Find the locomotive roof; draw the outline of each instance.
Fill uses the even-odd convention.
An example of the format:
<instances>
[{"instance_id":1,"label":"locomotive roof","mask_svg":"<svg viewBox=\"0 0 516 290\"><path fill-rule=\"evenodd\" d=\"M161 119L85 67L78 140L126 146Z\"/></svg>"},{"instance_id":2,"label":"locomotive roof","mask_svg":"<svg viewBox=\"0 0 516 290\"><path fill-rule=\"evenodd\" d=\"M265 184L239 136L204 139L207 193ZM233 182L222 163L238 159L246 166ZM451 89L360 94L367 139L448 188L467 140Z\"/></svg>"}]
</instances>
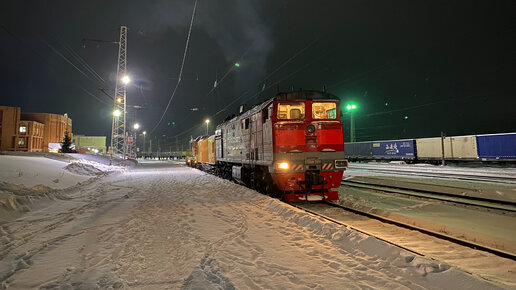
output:
<instances>
[{"instance_id":1,"label":"locomotive roof","mask_svg":"<svg viewBox=\"0 0 516 290\"><path fill-rule=\"evenodd\" d=\"M274 99L277 100L338 100L340 99L336 96L326 92L317 91L309 90L300 90L302 91L284 92L277 93Z\"/></svg>"},{"instance_id":2,"label":"locomotive roof","mask_svg":"<svg viewBox=\"0 0 516 290\"><path fill-rule=\"evenodd\" d=\"M275 97L269 99L245 111L240 114L228 116L222 123L217 125L216 128L219 128L221 125L251 114L254 112L261 110L269 104L274 101L291 100L309 100L307 101L316 100L339 100L339 98L332 94L320 91L310 90L302 90L298 91L286 92L281 92L277 93Z\"/></svg>"}]
</instances>

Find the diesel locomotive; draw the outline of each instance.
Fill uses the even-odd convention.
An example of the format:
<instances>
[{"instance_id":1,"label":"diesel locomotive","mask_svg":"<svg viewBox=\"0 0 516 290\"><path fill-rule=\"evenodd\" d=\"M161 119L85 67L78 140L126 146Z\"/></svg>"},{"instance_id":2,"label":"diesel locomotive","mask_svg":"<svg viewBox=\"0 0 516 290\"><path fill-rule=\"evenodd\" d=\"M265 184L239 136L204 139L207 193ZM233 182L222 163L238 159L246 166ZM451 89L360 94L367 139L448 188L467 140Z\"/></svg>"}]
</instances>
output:
<instances>
[{"instance_id":1,"label":"diesel locomotive","mask_svg":"<svg viewBox=\"0 0 516 290\"><path fill-rule=\"evenodd\" d=\"M217 126L214 135L197 138L192 143L192 152L196 152L195 157L189 161L190 165L209 170L222 177L234 180L264 193L279 197L289 202L324 200L338 200L338 192L334 189L339 188L343 173L347 166L347 161L344 157L343 126L340 117L339 98L326 92L305 90L282 93L248 110L241 110L240 114L228 119Z\"/></svg>"}]
</instances>

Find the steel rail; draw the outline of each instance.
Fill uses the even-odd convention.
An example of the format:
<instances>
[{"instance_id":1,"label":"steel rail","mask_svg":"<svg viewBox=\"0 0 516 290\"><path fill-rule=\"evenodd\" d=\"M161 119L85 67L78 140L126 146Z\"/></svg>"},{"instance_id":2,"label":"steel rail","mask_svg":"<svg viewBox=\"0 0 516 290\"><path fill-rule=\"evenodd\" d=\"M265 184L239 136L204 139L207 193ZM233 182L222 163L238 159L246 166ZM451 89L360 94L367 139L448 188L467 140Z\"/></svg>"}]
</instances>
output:
<instances>
[{"instance_id":1,"label":"steel rail","mask_svg":"<svg viewBox=\"0 0 516 290\"><path fill-rule=\"evenodd\" d=\"M370 168L350 165L348 169L355 170L359 170L372 171L382 173L386 173L400 175L407 175L429 177L434 177L450 179L468 180L488 182L502 183L507 184L516 184L516 177L506 176L503 177L491 175L462 174L449 172L443 173L434 172L430 172L403 170L390 169L382 168Z\"/></svg>"},{"instance_id":2,"label":"steel rail","mask_svg":"<svg viewBox=\"0 0 516 290\"><path fill-rule=\"evenodd\" d=\"M462 204L472 206L476 206L493 209L516 212L516 202L491 199L473 196L462 196L429 190L419 189L401 186L378 184L362 181L343 180L340 184L346 186L370 189L393 193L398 194L415 197L438 200L443 201Z\"/></svg>"},{"instance_id":3,"label":"steel rail","mask_svg":"<svg viewBox=\"0 0 516 290\"><path fill-rule=\"evenodd\" d=\"M413 225L408 224L391 219L375 214L357 210L352 208L326 201L320 203L333 207L339 208L355 214L378 220L382 222L390 224L410 230L415 230L428 235L477 250L485 251L498 256L516 261L516 254L476 243L455 237ZM425 255L409 248L397 244L357 228L350 225L314 211L295 204L289 204L302 210L343 226L353 229L391 244L417 254L425 257Z\"/></svg>"}]
</instances>

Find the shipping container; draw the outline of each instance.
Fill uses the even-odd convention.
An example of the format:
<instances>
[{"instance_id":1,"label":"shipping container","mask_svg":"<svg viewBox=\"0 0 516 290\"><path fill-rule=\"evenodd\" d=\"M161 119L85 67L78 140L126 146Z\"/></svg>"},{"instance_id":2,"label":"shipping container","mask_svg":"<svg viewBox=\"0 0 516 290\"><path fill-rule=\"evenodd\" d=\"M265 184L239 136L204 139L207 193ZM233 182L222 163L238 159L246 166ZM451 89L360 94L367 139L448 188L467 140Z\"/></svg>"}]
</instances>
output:
<instances>
[{"instance_id":1,"label":"shipping container","mask_svg":"<svg viewBox=\"0 0 516 290\"><path fill-rule=\"evenodd\" d=\"M213 164L215 164L215 135L208 137L203 137L203 139L199 140L198 144L199 148L198 160L196 160L200 163Z\"/></svg>"},{"instance_id":2,"label":"shipping container","mask_svg":"<svg viewBox=\"0 0 516 290\"><path fill-rule=\"evenodd\" d=\"M406 139L404 140L376 141L372 142L372 152L374 158L383 159L411 160L415 159L417 155L416 145L414 139Z\"/></svg>"},{"instance_id":3,"label":"shipping container","mask_svg":"<svg viewBox=\"0 0 516 290\"><path fill-rule=\"evenodd\" d=\"M346 158L351 159L349 160L364 159L371 159L372 157L372 142L356 142L352 143L345 143L344 149Z\"/></svg>"},{"instance_id":4,"label":"shipping container","mask_svg":"<svg viewBox=\"0 0 516 290\"><path fill-rule=\"evenodd\" d=\"M444 141L445 160L474 160L478 159L476 136L472 135L473 136L466 136L446 137ZM440 136L435 138L426 138L416 139L416 143L418 159L425 160L435 160L442 159L442 144Z\"/></svg>"},{"instance_id":5,"label":"shipping container","mask_svg":"<svg viewBox=\"0 0 516 290\"><path fill-rule=\"evenodd\" d=\"M516 133L508 133L504 134L476 135L477 139L478 155L482 160L501 160L516 159Z\"/></svg>"}]
</instances>

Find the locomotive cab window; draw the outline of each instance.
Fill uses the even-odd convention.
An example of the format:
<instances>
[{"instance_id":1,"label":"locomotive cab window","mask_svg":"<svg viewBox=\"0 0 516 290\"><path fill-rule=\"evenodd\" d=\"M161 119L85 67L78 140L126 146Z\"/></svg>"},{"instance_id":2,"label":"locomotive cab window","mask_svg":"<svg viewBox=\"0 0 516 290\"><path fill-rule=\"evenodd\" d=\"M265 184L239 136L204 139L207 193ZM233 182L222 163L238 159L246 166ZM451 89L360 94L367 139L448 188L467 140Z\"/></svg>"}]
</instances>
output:
<instances>
[{"instance_id":1,"label":"locomotive cab window","mask_svg":"<svg viewBox=\"0 0 516 290\"><path fill-rule=\"evenodd\" d=\"M283 120L295 120L304 119L305 117L305 103L301 102L292 102L290 103L279 103L278 106L277 114L277 118Z\"/></svg>"},{"instance_id":2,"label":"locomotive cab window","mask_svg":"<svg viewBox=\"0 0 516 290\"><path fill-rule=\"evenodd\" d=\"M336 104L335 102L314 102L312 105L312 118L315 119L336 119L337 117Z\"/></svg>"}]
</instances>

